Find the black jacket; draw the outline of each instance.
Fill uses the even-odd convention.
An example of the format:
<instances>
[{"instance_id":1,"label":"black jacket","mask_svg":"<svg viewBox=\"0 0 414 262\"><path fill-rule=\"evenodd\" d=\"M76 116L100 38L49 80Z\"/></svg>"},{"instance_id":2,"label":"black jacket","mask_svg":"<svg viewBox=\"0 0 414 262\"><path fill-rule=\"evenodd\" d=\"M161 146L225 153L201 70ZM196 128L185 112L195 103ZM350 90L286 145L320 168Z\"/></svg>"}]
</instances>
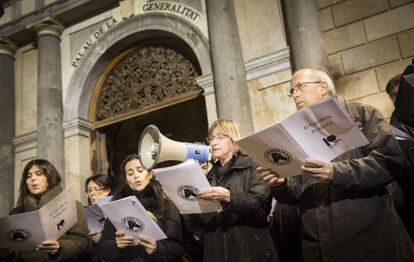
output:
<instances>
[{"instance_id":1,"label":"black jacket","mask_svg":"<svg viewBox=\"0 0 414 262\"><path fill-rule=\"evenodd\" d=\"M168 238L163 240L157 241L157 250L155 254L151 255L148 254L141 245L127 247L123 249L119 249L116 244L115 235L116 229L108 219L106 221L102 233L102 237L98 244L98 252L100 257L105 261L132 261L137 262L144 261L171 262L180 260L184 250L182 242L183 242L183 235L181 225L181 219L178 210L171 202L170 204L162 216L158 216L156 222L167 236ZM154 213L150 206L153 198L157 197L150 187L148 185L145 190L151 190L151 193L143 195L138 193L138 191L125 190L119 195L114 197L114 199L118 199L133 195L135 195L147 210Z\"/></svg>"},{"instance_id":2,"label":"black jacket","mask_svg":"<svg viewBox=\"0 0 414 262\"><path fill-rule=\"evenodd\" d=\"M302 241L303 257L305 261L343 262L368 261L414 261L414 251L413 246L393 206L391 198L386 190L386 186L393 181L395 176L399 175L402 162L401 152L389 126L378 110L366 105L353 103L348 105L349 111L370 142L368 145L345 153L333 161L334 170L332 183L321 183L311 177L300 175L291 178L285 187L274 188L273 192L276 198L280 195L290 192L299 200L302 224Z\"/></svg>"},{"instance_id":3,"label":"black jacket","mask_svg":"<svg viewBox=\"0 0 414 262\"><path fill-rule=\"evenodd\" d=\"M218 175L219 163L215 164L207 176L211 186L220 186L230 189L230 202L222 205L224 211L217 213L204 214L204 262L218 262L223 261L227 262L234 261L240 262L247 261L273 262L279 260L271 238L266 219L270 209L271 198L269 187L255 174L256 164L247 155L236 154L228 164L230 165L224 174Z\"/></svg>"},{"instance_id":4,"label":"black jacket","mask_svg":"<svg viewBox=\"0 0 414 262\"><path fill-rule=\"evenodd\" d=\"M14 257L11 261L15 262L16 261L61 261L59 262L68 261L81 261L87 252L89 242L87 225L85 212L80 202L76 200L77 214L77 222L64 234L59 238L60 248L58 252L54 255L48 255L47 253L40 251L16 251ZM62 187L56 186L45 192L38 201L30 195L25 199L24 206L13 208L9 215L19 214L40 209L42 207L63 191Z\"/></svg>"}]
</instances>

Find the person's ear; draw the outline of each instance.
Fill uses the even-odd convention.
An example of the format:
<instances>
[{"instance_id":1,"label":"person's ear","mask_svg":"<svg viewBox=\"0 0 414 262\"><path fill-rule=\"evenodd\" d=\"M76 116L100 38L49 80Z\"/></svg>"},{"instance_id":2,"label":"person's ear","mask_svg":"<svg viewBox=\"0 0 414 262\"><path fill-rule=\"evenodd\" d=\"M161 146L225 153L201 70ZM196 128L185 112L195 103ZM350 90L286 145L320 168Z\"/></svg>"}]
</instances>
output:
<instances>
[{"instance_id":1,"label":"person's ear","mask_svg":"<svg viewBox=\"0 0 414 262\"><path fill-rule=\"evenodd\" d=\"M326 81L321 81L320 85L321 91L322 96L325 97L329 95L329 89L328 85Z\"/></svg>"},{"instance_id":2,"label":"person's ear","mask_svg":"<svg viewBox=\"0 0 414 262\"><path fill-rule=\"evenodd\" d=\"M149 175L148 173L150 179L152 179L154 176L154 172L151 170L148 171Z\"/></svg>"}]
</instances>

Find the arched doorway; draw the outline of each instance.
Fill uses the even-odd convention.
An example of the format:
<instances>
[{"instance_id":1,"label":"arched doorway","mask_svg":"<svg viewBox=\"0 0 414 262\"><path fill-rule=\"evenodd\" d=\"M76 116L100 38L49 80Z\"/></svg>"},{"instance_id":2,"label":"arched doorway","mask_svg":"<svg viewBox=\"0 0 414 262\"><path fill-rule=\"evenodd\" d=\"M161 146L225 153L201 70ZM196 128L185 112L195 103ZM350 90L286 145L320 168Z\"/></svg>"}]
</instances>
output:
<instances>
[{"instance_id":1,"label":"arched doorway","mask_svg":"<svg viewBox=\"0 0 414 262\"><path fill-rule=\"evenodd\" d=\"M128 154L137 153L139 138L144 128L151 123L157 125L162 133L172 139L179 141L200 142L204 141L208 127L205 101L202 94L203 90L197 85L195 80L201 73L200 67L195 55L184 42L163 37L148 39L137 43L117 56L109 64L97 82L92 97L89 109L89 120L95 125L91 136L92 148L92 168L94 173L102 173L114 176L119 173L119 165Z\"/></svg>"}]
</instances>

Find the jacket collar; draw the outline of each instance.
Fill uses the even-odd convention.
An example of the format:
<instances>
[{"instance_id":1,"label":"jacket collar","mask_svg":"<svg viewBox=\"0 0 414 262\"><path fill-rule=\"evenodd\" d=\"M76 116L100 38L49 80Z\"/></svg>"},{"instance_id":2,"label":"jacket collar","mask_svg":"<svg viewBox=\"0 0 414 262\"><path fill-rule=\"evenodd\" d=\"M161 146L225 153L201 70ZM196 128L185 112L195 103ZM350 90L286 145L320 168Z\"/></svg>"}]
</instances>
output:
<instances>
[{"instance_id":1,"label":"jacket collar","mask_svg":"<svg viewBox=\"0 0 414 262\"><path fill-rule=\"evenodd\" d=\"M41 199L37 199L34 195L30 194L29 195L24 201L24 205L25 211L33 211L39 209L63 191L62 187L60 186L56 186L52 188L47 190L40 198Z\"/></svg>"}]
</instances>

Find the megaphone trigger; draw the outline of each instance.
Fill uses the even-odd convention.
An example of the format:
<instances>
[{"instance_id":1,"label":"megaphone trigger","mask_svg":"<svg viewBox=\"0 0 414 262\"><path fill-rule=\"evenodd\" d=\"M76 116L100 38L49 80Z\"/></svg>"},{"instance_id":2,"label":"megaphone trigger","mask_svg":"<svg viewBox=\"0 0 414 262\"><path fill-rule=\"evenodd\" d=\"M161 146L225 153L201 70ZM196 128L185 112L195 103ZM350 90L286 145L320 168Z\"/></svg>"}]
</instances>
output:
<instances>
[{"instance_id":1,"label":"megaphone trigger","mask_svg":"<svg viewBox=\"0 0 414 262\"><path fill-rule=\"evenodd\" d=\"M146 153L149 154L150 154L153 160L155 160L159 151L159 144L157 143L153 143L151 146L151 148L149 152Z\"/></svg>"}]
</instances>

